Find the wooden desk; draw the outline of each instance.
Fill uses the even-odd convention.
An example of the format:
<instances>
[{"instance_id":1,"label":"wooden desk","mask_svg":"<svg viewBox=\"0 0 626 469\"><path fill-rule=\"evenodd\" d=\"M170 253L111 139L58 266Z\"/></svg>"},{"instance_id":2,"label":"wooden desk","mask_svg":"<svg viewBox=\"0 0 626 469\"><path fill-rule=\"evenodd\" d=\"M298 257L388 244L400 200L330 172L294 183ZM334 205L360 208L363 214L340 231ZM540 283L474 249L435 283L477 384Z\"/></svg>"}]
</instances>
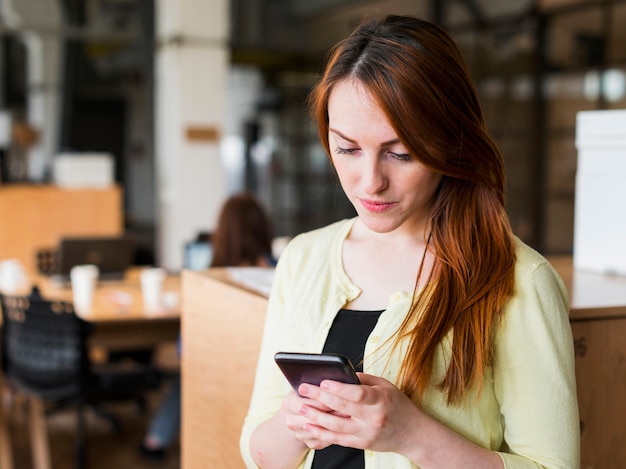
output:
<instances>
[{"instance_id":1,"label":"wooden desk","mask_svg":"<svg viewBox=\"0 0 626 469\"><path fill-rule=\"evenodd\" d=\"M122 191L118 186L102 189L65 189L49 185L0 185L0 259L18 258L30 273L36 272L36 253L38 249L55 247L62 236L119 236L123 234Z\"/></svg>"},{"instance_id":2,"label":"wooden desk","mask_svg":"<svg viewBox=\"0 0 626 469\"><path fill-rule=\"evenodd\" d=\"M626 277L602 275L572 270L572 257L549 258L563 279L569 291L571 304L570 313L576 356L576 369L578 398L581 424L581 468L626 468L626 376Z\"/></svg>"},{"instance_id":3,"label":"wooden desk","mask_svg":"<svg viewBox=\"0 0 626 469\"><path fill-rule=\"evenodd\" d=\"M130 270L124 279L118 282L99 282L95 292L92 308L85 314L80 314L81 318L95 325L89 339L90 350L110 352L118 350L135 350L151 348L161 343L177 341L179 334L180 306L180 276L168 275L163 283L163 293L177 294L179 300L177 304L169 308L164 307L156 311L145 311L139 278L140 268ZM43 403L40 398L31 398L29 402L32 407L30 412L34 467L47 469L51 466ZM31 281L39 287L41 295L48 299L72 302L72 291L70 286L60 286L49 278L38 276L31 276ZM3 389L0 389L0 469L12 469L12 453L4 413ZM30 293L26 291L19 294Z\"/></svg>"},{"instance_id":4,"label":"wooden desk","mask_svg":"<svg viewBox=\"0 0 626 469\"><path fill-rule=\"evenodd\" d=\"M140 267L129 271L124 279L118 282L100 282L95 292L91 312L78 314L81 318L96 325L89 344L93 347L102 347L109 351L149 348L164 342L176 341L179 333L180 313L180 275L168 275L163 284L163 293L175 294L178 299L177 304L170 308L165 307L156 311L146 311L144 307L139 278ZM72 291L70 286L60 287L49 278L37 276L34 281L39 287L42 296L53 300L72 301Z\"/></svg>"},{"instance_id":5,"label":"wooden desk","mask_svg":"<svg viewBox=\"0 0 626 469\"><path fill-rule=\"evenodd\" d=\"M267 299L261 294L244 288L230 281L226 269L212 269L204 272L184 271L182 275L182 339L183 343L182 372L181 469L203 469L207 467L225 469L241 469L243 465L239 450L239 436L250 399L265 318Z\"/></svg>"}]
</instances>

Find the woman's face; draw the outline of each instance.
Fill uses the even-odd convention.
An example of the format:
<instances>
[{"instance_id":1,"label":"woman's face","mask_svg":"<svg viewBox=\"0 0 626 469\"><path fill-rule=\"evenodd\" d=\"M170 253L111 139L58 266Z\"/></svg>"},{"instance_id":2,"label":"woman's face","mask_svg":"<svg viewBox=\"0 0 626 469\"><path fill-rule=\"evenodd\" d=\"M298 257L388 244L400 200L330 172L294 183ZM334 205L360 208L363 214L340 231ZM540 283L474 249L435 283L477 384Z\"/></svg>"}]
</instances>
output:
<instances>
[{"instance_id":1,"label":"woman's face","mask_svg":"<svg viewBox=\"0 0 626 469\"><path fill-rule=\"evenodd\" d=\"M356 210L363 223L371 230L378 233L398 231L411 233L424 232L426 216L432 204L435 192L442 176L427 168L409 153L407 149L401 142L384 114L369 93L358 81L346 80L334 86L328 101L329 129L329 144L332 160L344 191Z\"/></svg>"}]
</instances>

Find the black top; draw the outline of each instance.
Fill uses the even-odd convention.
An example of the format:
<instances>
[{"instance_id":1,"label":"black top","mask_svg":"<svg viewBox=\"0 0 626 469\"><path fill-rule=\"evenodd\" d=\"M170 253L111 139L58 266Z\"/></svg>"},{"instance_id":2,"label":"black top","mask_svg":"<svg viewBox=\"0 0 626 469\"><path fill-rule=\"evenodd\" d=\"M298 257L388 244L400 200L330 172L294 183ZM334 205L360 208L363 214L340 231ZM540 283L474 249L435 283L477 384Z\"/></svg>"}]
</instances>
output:
<instances>
[{"instance_id":1,"label":"black top","mask_svg":"<svg viewBox=\"0 0 626 469\"><path fill-rule=\"evenodd\" d=\"M375 326L382 311L360 311L341 309L337 315L331 327L322 352L339 353L347 356L354 365L356 371L363 371L363 362L365 343ZM312 469L364 469L364 450L343 447L338 445L332 445L322 450L316 450L313 462Z\"/></svg>"}]
</instances>

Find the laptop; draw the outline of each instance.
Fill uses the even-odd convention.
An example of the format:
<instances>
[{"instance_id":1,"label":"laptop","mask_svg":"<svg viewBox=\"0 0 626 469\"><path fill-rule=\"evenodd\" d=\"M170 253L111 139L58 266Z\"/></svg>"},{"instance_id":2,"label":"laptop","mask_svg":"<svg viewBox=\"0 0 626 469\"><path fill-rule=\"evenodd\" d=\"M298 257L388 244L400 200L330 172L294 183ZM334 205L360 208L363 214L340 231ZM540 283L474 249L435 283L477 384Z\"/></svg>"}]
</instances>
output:
<instances>
[{"instance_id":1,"label":"laptop","mask_svg":"<svg viewBox=\"0 0 626 469\"><path fill-rule=\"evenodd\" d=\"M97 265L100 271L99 280L121 280L129 267L133 265L135 254L135 246L132 240L122 237L74 237L74 238L62 238L59 244L56 274L57 280L64 282L69 282L71 268L77 265L92 264Z\"/></svg>"}]
</instances>

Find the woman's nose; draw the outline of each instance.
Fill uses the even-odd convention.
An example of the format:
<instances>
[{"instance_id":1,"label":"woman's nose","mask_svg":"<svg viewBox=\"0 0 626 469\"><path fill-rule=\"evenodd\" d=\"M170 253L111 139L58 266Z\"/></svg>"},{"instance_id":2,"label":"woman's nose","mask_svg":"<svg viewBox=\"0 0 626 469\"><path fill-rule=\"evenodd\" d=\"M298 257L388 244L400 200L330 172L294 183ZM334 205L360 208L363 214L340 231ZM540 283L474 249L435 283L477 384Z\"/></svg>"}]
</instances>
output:
<instances>
[{"instance_id":1,"label":"woman's nose","mask_svg":"<svg viewBox=\"0 0 626 469\"><path fill-rule=\"evenodd\" d=\"M367 157L363 159L364 164L362 176L362 180L366 194L374 195L383 191L388 185L384 170L377 157Z\"/></svg>"}]
</instances>

